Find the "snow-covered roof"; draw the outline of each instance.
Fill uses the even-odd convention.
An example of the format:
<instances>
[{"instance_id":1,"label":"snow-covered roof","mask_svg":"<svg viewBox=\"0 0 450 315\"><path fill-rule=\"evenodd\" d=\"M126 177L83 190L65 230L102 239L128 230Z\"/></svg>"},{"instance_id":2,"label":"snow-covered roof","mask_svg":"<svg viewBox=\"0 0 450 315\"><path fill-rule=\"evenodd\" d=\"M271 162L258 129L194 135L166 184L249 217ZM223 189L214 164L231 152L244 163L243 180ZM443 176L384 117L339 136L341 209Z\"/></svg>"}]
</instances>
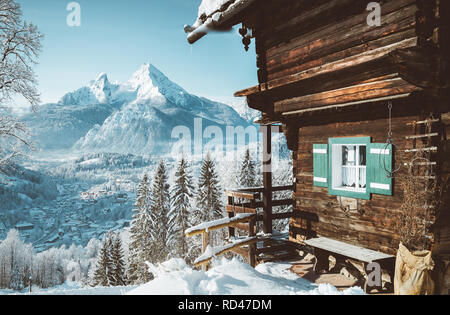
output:
<instances>
[{"instance_id":1,"label":"snow-covered roof","mask_svg":"<svg viewBox=\"0 0 450 315\"><path fill-rule=\"evenodd\" d=\"M34 228L34 224L29 223L25 222L21 222L23 223L16 224L15 227L18 230L25 230L32 229Z\"/></svg>"},{"instance_id":2,"label":"snow-covered roof","mask_svg":"<svg viewBox=\"0 0 450 315\"><path fill-rule=\"evenodd\" d=\"M199 7L197 20L195 22L192 26L186 25L184 29L187 34L188 32L188 42L192 44L194 43L211 31L229 28L235 24L239 23L239 21L233 20L242 12L258 0L203 0Z\"/></svg>"}]
</instances>

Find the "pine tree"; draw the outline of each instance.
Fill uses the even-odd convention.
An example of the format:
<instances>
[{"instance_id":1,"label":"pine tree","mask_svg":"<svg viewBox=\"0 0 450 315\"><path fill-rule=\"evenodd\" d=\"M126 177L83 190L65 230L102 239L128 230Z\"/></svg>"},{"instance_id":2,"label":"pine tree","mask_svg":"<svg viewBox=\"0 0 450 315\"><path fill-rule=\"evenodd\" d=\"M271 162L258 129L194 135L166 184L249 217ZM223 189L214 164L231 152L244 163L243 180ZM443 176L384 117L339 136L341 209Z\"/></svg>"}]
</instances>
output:
<instances>
[{"instance_id":1,"label":"pine tree","mask_svg":"<svg viewBox=\"0 0 450 315\"><path fill-rule=\"evenodd\" d=\"M152 224L149 230L150 242L150 247L151 257L147 261L154 263L162 262L166 260L169 252L169 237L170 233L169 226L170 198L170 188L168 181L167 171L163 160L158 165L155 175L150 195L150 204L151 222Z\"/></svg>"},{"instance_id":2,"label":"pine tree","mask_svg":"<svg viewBox=\"0 0 450 315\"><path fill-rule=\"evenodd\" d=\"M116 234L112 240L111 257L112 269L110 270L111 278L113 279L111 283L112 286L121 286L126 285L125 272L124 254L121 240L119 234Z\"/></svg>"},{"instance_id":3,"label":"pine tree","mask_svg":"<svg viewBox=\"0 0 450 315\"><path fill-rule=\"evenodd\" d=\"M152 224L150 208L150 192L148 176L145 174L137 189L137 198L135 206L133 218L130 231L131 232L129 250L130 254L129 261L128 279L131 283L136 284L147 282L149 279L147 268L145 262L150 253L148 253L149 245L149 231Z\"/></svg>"},{"instance_id":4,"label":"pine tree","mask_svg":"<svg viewBox=\"0 0 450 315\"><path fill-rule=\"evenodd\" d=\"M185 232L189 225L189 217L191 209L191 199L193 196L194 187L192 183L192 177L190 174L188 167L188 163L184 156L183 156L179 162L175 175L175 183L172 192L172 206L169 224L170 228L171 238L169 242L174 249L174 253L180 257L185 258L188 250Z\"/></svg>"},{"instance_id":5,"label":"pine tree","mask_svg":"<svg viewBox=\"0 0 450 315\"><path fill-rule=\"evenodd\" d=\"M109 269L111 265L109 250L110 243L108 237L104 237L102 248L101 248L94 275L93 284L95 286L104 286L104 287L109 285Z\"/></svg>"},{"instance_id":6,"label":"pine tree","mask_svg":"<svg viewBox=\"0 0 450 315\"><path fill-rule=\"evenodd\" d=\"M218 178L215 168L215 164L210 155L210 153L207 153L202 165L201 173L199 178L196 196L197 204L197 218L201 223L223 218L223 214L221 198L222 196ZM212 237L210 244L213 245L218 245L218 241L213 241L214 237Z\"/></svg>"},{"instance_id":7,"label":"pine tree","mask_svg":"<svg viewBox=\"0 0 450 315\"><path fill-rule=\"evenodd\" d=\"M247 148L244 159L242 163L241 170L239 176L239 183L242 187L251 188L255 187L257 184L256 173L256 169L254 161L251 159L250 150Z\"/></svg>"},{"instance_id":8,"label":"pine tree","mask_svg":"<svg viewBox=\"0 0 450 315\"><path fill-rule=\"evenodd\" d=\"M12 272L11 277L10 284L10 288L14 290L19 291L23 289L24 287L22 271L21 271L19 266L18 264L14 264L11 271Z\"/></svg>"},{"instance_id":9,"label":"pine tree","mask_svg":"<svg viewBox=\"0 0 450 315\"><path fill-rule=\"evenodd\" d=\"M114 264L112 257L113 251L114 233L110 231L111 232L108 232L106 240L107 244L106 244L108 260L107 258L107 271L108 285L110 286L114 286L115 281L114 272L115 267Z\"/></svg>"}]
</instances>

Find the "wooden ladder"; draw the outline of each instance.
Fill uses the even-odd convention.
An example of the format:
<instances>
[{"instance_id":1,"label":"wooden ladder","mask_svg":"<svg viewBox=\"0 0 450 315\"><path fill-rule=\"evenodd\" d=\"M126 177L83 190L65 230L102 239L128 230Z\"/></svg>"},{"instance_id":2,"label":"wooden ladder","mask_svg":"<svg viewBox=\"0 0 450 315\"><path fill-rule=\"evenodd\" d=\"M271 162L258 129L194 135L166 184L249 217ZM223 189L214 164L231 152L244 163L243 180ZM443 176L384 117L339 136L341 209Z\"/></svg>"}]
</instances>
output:
<instances>
[{"instance_id":1,"label":"wooden ladder","mask_svg":"<svg viewBox=\"0 0 450 315\"><path fill-rule=\"evenodd\" d=\"M437 161L433 160L438 150L439 140L434 140L441 136L439 126L435 125L441 123L441 119L437 119L430 115L429 119L407 123L407 125L413 127L413 135L405 136L406 140L411 142L411 149L407 149L403 152L407 154L413 154L418 155L423 152L424 156L418 156L416 161L414 158L409 162L404 162L404 166L408 167L411 175L414 179L426 181L436 180L436 173ZM424 236L431 241L433 237L427 228L428 223L433 221L433 215L429 212L435 207L425 204L424 207ZM422 141L422 145L418 147L418 141Z\"/></svg>"}]
</instances>

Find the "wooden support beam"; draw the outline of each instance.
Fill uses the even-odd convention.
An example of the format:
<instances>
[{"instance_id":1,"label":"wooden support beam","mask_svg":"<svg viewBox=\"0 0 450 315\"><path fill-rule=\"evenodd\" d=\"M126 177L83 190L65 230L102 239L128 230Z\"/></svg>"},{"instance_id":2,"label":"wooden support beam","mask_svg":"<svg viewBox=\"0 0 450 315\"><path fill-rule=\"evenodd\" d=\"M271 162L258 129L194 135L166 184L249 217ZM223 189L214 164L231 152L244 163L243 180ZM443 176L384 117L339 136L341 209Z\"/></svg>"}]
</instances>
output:
<instances>
[{"instance_id":1,"label":"wooden support beam","mask_svg":"<svg viewBox=\"0 0 450 315\"><path fill-rule=\"evenodd\" d=\"M230 227L232 226L228 227L228 237L230 238L235 237L235 231L234 227ZM234 202L234 198L232 197L228 197L228 203L227 208L229 207L233 207ZM231 220L235 215L235 212L233 211L228 211L228 216Z\"/></svg>"},{"instance_id":2,"label":"wooden support beam","mask_svg":"<svg viewBox=\"0 0 450 315\"><path fill-rule=\"evenodd\" d=\"M263 214L264 222L264 233L269 234L273 233L272 220L272 142L272 135L271 126L269 125L267 126L263 126L263 177L264 189L263 198L264 210Z\"/></svg>"},{"instance_id":3,"label":"wooden support beam","mask_svg":"<svg viewBox=\"0 0 450 315\"><path fill-rule=\"evenodd\" d=\"M256 267L256 243L254 242L250 244L249 243L248 260L249 263L253 268ZM251 238L256 236L256 222L254 218L250 220L249 225L249 237L251 237Z\"/></svg>"},{"instance_id":4,"label":"wooden support beam","mask_svg":"<svg viewBox=\"0 0 450 315\"><path fill-rule=\"evenodd\" d=\"M202 235L202 253L205 253L209 244L209 234L207 232L203 232ZM208 264L206 263L202 265L203 270L206 271L207 271L208 267Z\"/></svg>"}]
</instances>

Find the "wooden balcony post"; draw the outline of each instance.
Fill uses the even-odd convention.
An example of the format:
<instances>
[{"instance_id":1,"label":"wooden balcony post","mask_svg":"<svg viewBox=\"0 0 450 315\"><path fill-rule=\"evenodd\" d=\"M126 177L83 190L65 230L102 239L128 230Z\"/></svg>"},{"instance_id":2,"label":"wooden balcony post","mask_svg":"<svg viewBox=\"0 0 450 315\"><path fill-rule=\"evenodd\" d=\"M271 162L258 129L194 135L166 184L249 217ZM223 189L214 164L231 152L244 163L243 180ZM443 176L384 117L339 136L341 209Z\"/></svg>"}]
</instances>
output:
<instances>
[{"instance_id":1,"label":"wooden balcony post","mask_svg":"<svg viewBox=\"0 0 450 315\"><path fill-rule=\"evenodd\" d=\"M264 233L269 234L273 233L272 220L272 144L271 146L272 138L272 134L271 125L267 125L260 127L263 134L263 181L264 187L263 198L264 210L263 214L264 224Z\"/></svg>"},{"instance_id":2,"label":"wooden balcony post","mask_svg":"<svg viewBox=\"0 0 450 315\"><path fill-rule=\"evenodd\" d=\"M253 243L249 245L248 256L248 261L249 263L253 268L256 267L256 243ZM256 220L254 218L250 220L249 225L249 237L253 237L256 236L255 229L256 224Z\"/></svg>"},{"instance_id":3,"label":"wooden balcony post","mask_svg":"<svg viewBox=\"0 0 450 315\"><path fill-rule=\"evenodd\" d=\"M233 227L229 227L228 230L228 237L230 238L235 237L235 228ZM234 197L230 196L228 196L228 205L230 206L234 206ZM229 218L233 218L235 215L235 213L233 212L228 212L228 216Z\"/></svg>"},{"instance_id":4,"label":"wooden balcony post","mask_svg":"<svg viewBox=\"0 0 450 315\"><path fill-rule=\"evenodd\" d=\"M202 233L202 253L203 255L206 251L209 244L209 234L207 232L203 232L205 233ZM203 270L206 271L208 270L208 263L202 265Z\"/></svg>"}]
</instances>

